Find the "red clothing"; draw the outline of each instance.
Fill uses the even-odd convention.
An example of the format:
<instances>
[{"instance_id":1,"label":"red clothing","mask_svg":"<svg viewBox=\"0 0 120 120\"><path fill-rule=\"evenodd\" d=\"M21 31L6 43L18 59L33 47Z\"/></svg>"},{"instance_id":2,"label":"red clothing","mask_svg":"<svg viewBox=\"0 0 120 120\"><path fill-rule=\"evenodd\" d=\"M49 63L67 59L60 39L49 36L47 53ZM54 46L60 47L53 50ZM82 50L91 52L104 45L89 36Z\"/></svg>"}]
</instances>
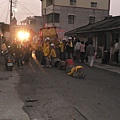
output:
<instances>
[{"instance_id":1,"label":"red clothing","mask_svg":"<svg viewBox=\"0 0 120 120\"><path fill-rule=\"evenodd\" d=\"M67 59L66 62L66 66L74 66L74 63L72 59Z\"/></svg>"},{"instance_id":2,"label":"red clothing","mask_svg":"<svg viewBox=\"0 0 120 120\"><path fill-rule=\"evenodd\" d=\"M84 44L80 44L80 52L85 52L85 45Z\"/></svg>"}]
</instances>

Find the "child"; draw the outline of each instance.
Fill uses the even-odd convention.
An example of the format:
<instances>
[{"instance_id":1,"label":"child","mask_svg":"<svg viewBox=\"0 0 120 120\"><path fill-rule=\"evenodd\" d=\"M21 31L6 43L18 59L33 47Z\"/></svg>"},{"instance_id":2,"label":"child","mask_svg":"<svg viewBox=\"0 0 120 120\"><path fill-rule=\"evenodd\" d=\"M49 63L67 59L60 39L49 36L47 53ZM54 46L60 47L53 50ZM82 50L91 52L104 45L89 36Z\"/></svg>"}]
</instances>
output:
<instances>
[{"instance_id":1,"label":"child","mask_svg":"<svg viewBox=\"0 0 120 120\"><path fill-rule=\"evenodd\" d=\"M75 77L83 78L87 75L84 74L83 67L81 66L76 66L75 68L74 66L68 74L69 75Z\"/></svg>"}]
</instances>

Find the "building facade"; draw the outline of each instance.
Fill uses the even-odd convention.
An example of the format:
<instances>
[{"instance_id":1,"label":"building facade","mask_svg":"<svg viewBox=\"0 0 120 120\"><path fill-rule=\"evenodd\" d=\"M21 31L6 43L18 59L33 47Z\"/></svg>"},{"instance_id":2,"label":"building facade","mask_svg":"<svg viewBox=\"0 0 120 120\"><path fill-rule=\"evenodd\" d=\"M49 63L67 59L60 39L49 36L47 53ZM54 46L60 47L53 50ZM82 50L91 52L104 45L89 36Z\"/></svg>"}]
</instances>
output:
<instances>
[{"instance_id":1,"label":"building facade","mask_svg":"<svg viewBox=\"0 0 120 120\"><path fill-rule=\"evenodd\" d=\"M110 1L111 0L41 0L42 4L42 22L43 26L47 24L47 26L55 26L61 29L65 30L65 32L87 24L96 22L100 20L105 19L103 18L109 15Z\"/></svg>"},{"instance_id":2,"label":"building facade","mask_svg":"<svg viewBox=\"0 0 120 120\"><path fill-rule=\"evenodd\" d=\"M42 20L41 16L32 16L28 17L24 20L19 23L21 23L21 27L24 29L28 30L32 30L37 33L39 32L39 31L42 27L41 18Z\"/></svg>"}]
</instances>

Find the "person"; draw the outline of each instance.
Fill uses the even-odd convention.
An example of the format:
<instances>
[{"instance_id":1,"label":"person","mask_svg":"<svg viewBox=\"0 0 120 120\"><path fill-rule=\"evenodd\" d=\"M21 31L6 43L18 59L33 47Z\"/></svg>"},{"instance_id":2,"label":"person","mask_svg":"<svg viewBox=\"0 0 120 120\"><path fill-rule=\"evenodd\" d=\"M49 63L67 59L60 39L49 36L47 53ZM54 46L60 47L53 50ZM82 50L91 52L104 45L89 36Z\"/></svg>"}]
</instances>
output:
<instances>
[{"instance_id":1,"label":"person","mask_svg":"<svg viewBox=\"0 0 120 120\"><path fill-rule=\"evenodd\" d=\"M75 45L75 50L76 58L79 62L80 58L80 47L81 43L79 38L76 38L77 43Z\"/></svg>"},{"instance_id":2,"label":"person","mask_svg":"<svg viewBox=\"0 0 120 120\"><path fill-rule=\"evenodd\" d=\"M72 68L74 67L74 63L72 59L70 58L68 58L65 62L66 72L69 72L71 69Z\"/></svg>"},{"instance_id":3,"label":"person","mask_svg":"<svg viewBox=\"0 0 120 120\"><path fill-rule=\"evenodd\" d=\"M87 47L89 43L87 40L85 43L85 60L87 64L88 60L88 56L86 56L86 53Z\"/></svg>"},{"instance_id":4,"label":"person","mask_svg":"<svg viewBox=\"0 0 120 120\"><path fill-rule=\"evenodd\" d=\"M21 66L23 70L23 60L22 62L23 58L23 53L22 48L20 44L17 44L17 49L16 47L15 52L16 62L19 69L20 69Z\"/></svg>"},{"instance_id":5,"label":"person","mask_svg":"<svg viewBox=\"0 0 120 120\"><path fill-rule=\"evenodd\" d=\"M51 43L50 48L50 52L48 57L52 60L57 57L56 50L55 52L55 47L54 43Z\"/></svg>"},{"instance_id":6,"label":"person","mask_svg":"<svg viewBox=\"0 0 120 120\"><path fill-rule=\"evenodd\" d=\"M85 50L85 45L83 40L80 45L80 56L81 62L84 62Z\"/></svg>"},{"instance_id":7,"label":"person","mask_svg":"<svg viewBox=\"0 0 120 120\"><path fill-rule=\"evenodd\" d=\"M86 56L88 56L88 60L90 67L93 67L94 57L95 51L95 47L93 45L93 41L91 40L90 39L89 44L87 47L86 52Z\"/></svg>"},{"instance_id":8,"label":"person","mask_svg":"<svg viewBox=\"0 0 120 120\"><path fill-rule=\"evenodd\" d=\"M118 39L115 39L114 50L114 55L115 63L118 63L118 59L119 51L119 44Z\"/></svg>"},{"instance_id":9,"label":"person","mask_svg":"<svg viewBox=\"0 0 120 120\"><path fill-rule=\"evenodd\" d=\"M84 73L83 66L75 66L77 67L73 67L69 73L68 71L68 75L74 77L84 78L86 75Z\"/></svg>"},{"instance_id":10,"label":"person","mask_svg":"<svg viewBox=\"0 0 120 120\"><path fill-rule=\"evenodd\" d=\"M73 44L72 37L68 37L68 40L66 44L66 51L65 49L66 53L66 59L70 58L73 59L73 54L74 48Z\"/></svg>"},{"instance_id":11,"label":"person","mask_svg":"<svg viewBox=\"0 0 120 120\"><path fill-rule=\"evenodd\" d=\"M62 60L66 60L65 51L66 39L67 38L63 38L59 45L60 51L60 59Z\"/></svg>"},{"instance_id":12,"label":"person","mask_svg":"<svg viewBox=\"0 0 120 120\"><path fill-rule=\"evenodd\" d=\"M45 65L49 66L48 62L47 64L48 58L48 56L50 51L50 47L49 43L50 39L48 38L46 38L44 43L43 44L43 57L41 61L41 65Z\"/></svg>"}]
</instances>

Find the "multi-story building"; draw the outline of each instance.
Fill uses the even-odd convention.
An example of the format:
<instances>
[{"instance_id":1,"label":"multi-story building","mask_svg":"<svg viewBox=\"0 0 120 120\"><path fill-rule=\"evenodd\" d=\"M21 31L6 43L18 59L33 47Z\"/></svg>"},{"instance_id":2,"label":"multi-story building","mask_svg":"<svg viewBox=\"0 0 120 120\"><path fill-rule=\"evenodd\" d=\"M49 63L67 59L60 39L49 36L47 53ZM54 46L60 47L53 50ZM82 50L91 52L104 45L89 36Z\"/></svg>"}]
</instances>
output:
<instances>
[{"instance_id":1,"label":"multi-story building","mask_svg":"<svg viewBox=\"0 0 120 120\"><path fill-rule=\"evenodd\" d=\"M42 26L41 20L41 16L29 16L31 17L27 17L26 19L21 21L20 24L21 22L21 27L27 30L31 30L30 29L37 33L38 33L40 29Z\"/></svg>"},{"instance_id":2,"label":"multi-story building","mask_svg":"<svg viewBox=\"0 0 120 120\"><path fill-rule=\"evenodd\" d=\"M74 29L78 27L83 26L90 23L96 22L103 19L105 17L109 15L110 4L110 0L41 0L42 4L42 22L43 26L46 25L51 26L55 26L65 31L66 32L72 29Z\"/></svg>"}]
</instances>

